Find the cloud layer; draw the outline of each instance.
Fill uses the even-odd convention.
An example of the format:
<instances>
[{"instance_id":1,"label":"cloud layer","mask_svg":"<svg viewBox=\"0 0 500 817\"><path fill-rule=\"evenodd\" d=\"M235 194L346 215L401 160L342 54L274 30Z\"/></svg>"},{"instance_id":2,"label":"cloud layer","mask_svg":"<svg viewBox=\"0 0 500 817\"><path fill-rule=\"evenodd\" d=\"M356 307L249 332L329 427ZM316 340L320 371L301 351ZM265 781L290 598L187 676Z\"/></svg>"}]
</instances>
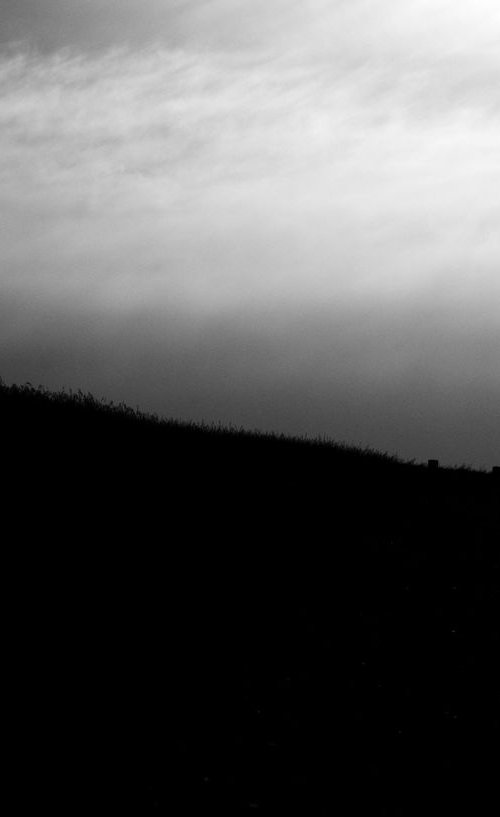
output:
<instances>
[{"instance_id":1,"label":"cloud layer","mask_svg":"<svg viewBox=\"0 0 500 817\"><path fill-rule=\"evenodd\" d=\"M109 390L158 410L289 430L322 433L389 448L409 456L439 456L488 464L500 451L488 432L500 399L500 247L498 190L500 183L500 56L493 46L500 22L495 4L433 2L384 3L384 14L367 2L305 3L230 4L219 1L171 5L167 35L149 39L130 42L136 3L114 30L115 47L92 47L92 23L78 26L81 41L70 50L9 45L0 59L0 222L2 229L0 329L0 367L7 377ZM112 14L111 1L98 12Z\"/></svg>"}]
</instances>

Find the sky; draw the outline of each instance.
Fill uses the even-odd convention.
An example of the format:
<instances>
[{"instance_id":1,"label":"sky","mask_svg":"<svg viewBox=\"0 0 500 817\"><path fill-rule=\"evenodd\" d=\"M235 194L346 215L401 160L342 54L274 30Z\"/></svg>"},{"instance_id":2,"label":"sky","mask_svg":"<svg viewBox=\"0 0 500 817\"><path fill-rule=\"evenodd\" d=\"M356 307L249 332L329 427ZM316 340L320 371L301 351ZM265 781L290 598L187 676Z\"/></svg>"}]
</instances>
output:
<instances>
[{"instance_id":1,"label":"sky","mask_svg":"<svg viewBox=\"0 0 500 817\"><path fill-rule=\"evenodd\" d=\"M500 5L494 0L171 0L0 0L0 375L5 380L85 390L168 416L297 434L318 435L411 458L487 468L500 463Z\"/></svg>"}]
</instances>

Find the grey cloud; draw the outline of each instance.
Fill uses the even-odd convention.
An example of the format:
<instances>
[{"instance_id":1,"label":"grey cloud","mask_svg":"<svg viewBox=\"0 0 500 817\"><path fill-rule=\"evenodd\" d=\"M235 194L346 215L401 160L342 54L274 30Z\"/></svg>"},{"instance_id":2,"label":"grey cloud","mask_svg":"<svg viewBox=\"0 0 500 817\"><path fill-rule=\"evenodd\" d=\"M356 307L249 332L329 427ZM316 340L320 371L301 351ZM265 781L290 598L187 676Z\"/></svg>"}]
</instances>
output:
<instances>
[{"instance_id":1,"label":"grey cloud","mask_svg":"<svg viewBox=\"0 0 500 817\"><path fill-rule=\"evenodd\" d=\"M56 52L63 48L87 52L97 52L116 46L142 46L159 39L171 44L177 41L182 32L182 17L198 0L96 0L15 0L0 0L0 43L20 42L37 52L47 53Z\"/></svg>"},{"instance_id":2,"label":"grey cloud","mask_svg":"<svg viewBox=\"0 0 500 817\"><path fill-rule=\"evenodd\" d=\"M3 234L0 267L0 374L9 379L87 388L177 416L221 420L294 432L324 433L416 456L490 464L497 458L494 423L500 395L498 190L500 179L498 96L499 54L488 46L494 22L486 24L471 2L457 16L448 2L433 4L435 29L422 16L427 3L383 3L384 12L363 0L346 3L280 3L233 5L215 2L169 5L172 26L162 44L142 34L123 48L125 27L131 31L140 6L129 3L121 21L108 29L110 48L89 47L99 14L111 15L115 4L89 4L74 43L68 33L75 6L69 3L46 51L6 48L0 62L0 222ZM46 4L48 19L61 6Z\"/></svg>"}]
</instances>

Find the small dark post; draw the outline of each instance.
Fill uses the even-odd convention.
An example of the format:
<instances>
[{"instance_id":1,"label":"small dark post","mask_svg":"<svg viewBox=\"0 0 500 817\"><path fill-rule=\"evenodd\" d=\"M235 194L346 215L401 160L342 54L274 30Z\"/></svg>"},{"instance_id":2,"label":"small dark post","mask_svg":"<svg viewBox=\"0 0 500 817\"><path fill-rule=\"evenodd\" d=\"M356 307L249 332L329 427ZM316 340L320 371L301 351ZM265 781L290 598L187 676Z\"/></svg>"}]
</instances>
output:
<instances>
[{"instance_id":1,"label":"small dark post","mask_svg":"<svg viewBox=\"0 0 500 817\"><path fill-rule=\"evenodd\" d=\"M439 467L439 461L435 459L429 459L428 462L428 468L432 470L437 470Z\"/></svg>"},{"instance_id":2,"label":"small dark post","mask_svg":"<svg viewBox=\"0 0 500 817\"><path fill-rule=\"evenodd\" d=\"M493 466L491 472L492 474L496 479L500 479L500 466Z\"/></svg>"}]
</instances>

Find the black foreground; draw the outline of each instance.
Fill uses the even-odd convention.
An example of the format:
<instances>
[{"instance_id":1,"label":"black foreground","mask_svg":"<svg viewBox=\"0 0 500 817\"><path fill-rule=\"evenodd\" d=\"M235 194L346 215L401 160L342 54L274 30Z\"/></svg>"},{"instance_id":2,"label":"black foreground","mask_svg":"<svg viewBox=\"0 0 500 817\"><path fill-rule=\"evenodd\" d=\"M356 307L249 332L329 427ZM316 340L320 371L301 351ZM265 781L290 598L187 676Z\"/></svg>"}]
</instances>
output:
<instances>
[{"instance_id":1,"label":"black foreground","mask_svg":"<svg viewBox=\"0 0 500 817\"><path fill-rule=\"evenodd\" d=\"M71 398L0 386L0 419L5 443L2 541L5 612L4 668L8 689L4 699L8 755L5 792L15 794L15 813L87 814L226 815L409 815L494 814L498 811L500 487L498 476L463 469L434 471L367 452L155 422L78 397Z\"/></svg>"}]
</instances>

